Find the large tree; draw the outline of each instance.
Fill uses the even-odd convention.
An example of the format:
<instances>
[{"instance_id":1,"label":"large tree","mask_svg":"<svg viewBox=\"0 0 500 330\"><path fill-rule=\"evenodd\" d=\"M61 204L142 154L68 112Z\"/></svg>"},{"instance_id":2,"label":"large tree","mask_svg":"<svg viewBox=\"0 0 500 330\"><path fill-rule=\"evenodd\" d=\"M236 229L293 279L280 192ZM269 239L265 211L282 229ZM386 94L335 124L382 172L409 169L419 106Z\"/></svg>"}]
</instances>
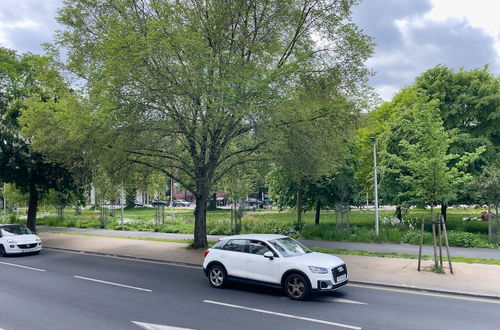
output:
<instances>
[{"instance_id":1,"label":"large tree","mask_svg":"<svg viewBox=\"0 0 500 330\"><path fill-rule=\"evenodd\" d=\"M67 28L59 35L59 42L68 48L70 68L87 81L88 93L101 119L109 118L109 152L125 152L131 161L163 171L192 192L196 198L194 247L206 247L206 202L214 185L231 169L251 159L255 151L265 144L261 131L277 123L274 115L276 104L285 99L300 85L299 76L328 77L335 82L338 90L351 95L368 74L363 63L372 51L369 39L350 22L350 9L356 0L227 1L211 0L174 1L124 0L67 0L57 19Z\"/></svg>"},{"instance_id":2,"label":"large tree","mask_svg":"<svg viewBox=\"0 0 500 330\"><path fill-rule=\"evenodd\" d=\"M15 183L18 188L29 194L27 227L36 232L36 215L40 196L52 188L62 191L75 189L75 180L72 172L59 164L51 161L47 161L43 155L33 149L30 141L21 131L20 114L34 103L43 104L47 106L66 102L65 96L70 95L67 86L57 71L51 64L49 58L28 54L20 56L13 51L0 47L0 179L5 182Z\"/></svg>"}]
</instances>

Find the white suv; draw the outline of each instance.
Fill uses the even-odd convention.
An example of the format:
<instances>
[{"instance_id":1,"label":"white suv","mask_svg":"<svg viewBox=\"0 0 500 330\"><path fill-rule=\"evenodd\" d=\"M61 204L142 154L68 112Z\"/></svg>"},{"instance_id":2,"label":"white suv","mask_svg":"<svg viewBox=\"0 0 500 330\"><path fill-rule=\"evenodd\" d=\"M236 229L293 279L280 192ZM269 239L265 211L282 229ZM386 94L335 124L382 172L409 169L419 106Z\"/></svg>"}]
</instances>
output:
<instances>
[{"instance_id":1,"label":"white suv","mask_svg":"<svg viewBox=\"0 0 500 330\"><path fill-rule=\"evenodd\" d=\"M310 292L328 292L340 288L348 283L348 275L346 265L340 258L330 255L311 251L300 243L289 237L281 235L255 234L239 235L222 238L219 242L205 252L203 267L205 273L213 287L220 288L224 286L228 280L238 280L282 288L291 299L301 300L307 297Z\"/></svg>"}]
</instances>

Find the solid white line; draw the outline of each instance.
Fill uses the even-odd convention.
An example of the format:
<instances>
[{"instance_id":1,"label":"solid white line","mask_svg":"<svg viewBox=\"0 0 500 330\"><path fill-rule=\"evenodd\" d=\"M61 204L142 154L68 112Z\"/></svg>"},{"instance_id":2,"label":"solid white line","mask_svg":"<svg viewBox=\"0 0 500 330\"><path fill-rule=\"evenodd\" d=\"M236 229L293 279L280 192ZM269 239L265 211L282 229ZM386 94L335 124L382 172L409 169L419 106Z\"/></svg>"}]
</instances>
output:
<instances>
[{"instance_id":1,"label":"solid white line","mask_svg":"<svg viewBox=\"0 0 500 330\"><path fill-rule=\"evenodd\" d=\"M106 284L113 285L115 286L128 288L142 291L151 292L152 292L152 290L131 286L126 285L117 283L111 282L95 279L85 277L77 276L73 276L76 278L84 280L96 282Z\"/></svg>"},{"instance_id":2,"label":"solid white line","mask_svg":"<svg viewBox=\"0 0 500 330\"><path fill-rule=\"evenodd\" d=\"M3 262L0 262L0 264L2 264L12 266L36 271L44 272L47 270L36 268L31 267L15 264Z\"/></svg>"},{"instance_id":3,"label":"solid white line","mask_svg":"<svg viewBox=\"0 0 500 330\"><path fill-rule=\"evenodd\" d=\"M214 301L208 300L204 300L203 302L211 304L219 305L229 307L246 310L267 314L279 316L289 318L302 320L317 323L329 325L346 328L350 329L361 330L362 328L360 327L339 323L310 318L275 312L259 309L252 308L238 305L230 304Z\"/></svg>"}]
</instances>

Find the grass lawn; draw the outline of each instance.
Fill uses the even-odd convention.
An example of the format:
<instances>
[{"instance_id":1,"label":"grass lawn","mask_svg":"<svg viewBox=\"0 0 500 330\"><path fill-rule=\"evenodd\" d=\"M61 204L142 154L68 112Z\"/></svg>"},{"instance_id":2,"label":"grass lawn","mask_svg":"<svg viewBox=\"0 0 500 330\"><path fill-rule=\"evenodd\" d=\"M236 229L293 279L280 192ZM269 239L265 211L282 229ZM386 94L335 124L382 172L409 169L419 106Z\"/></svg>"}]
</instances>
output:
<instances>
[{"instance_id":1,"label":"grass lawn","mask_svg":"<svg viewBox=\"0 0 500 330\"><path fill-rule=\"evenodd\" d=\"M319 226L314 224L314 212L307 212L303 214L302 225L297 227L295 223L295 212L287 210L281 211L264 209L245 213L241 223L243 233L282 233L287 235L309 239L367 242L376 241L418 244L419 238L420 221L424 215L427 219L425 239L425 244L433 244L431 226L429 222L430 210L414 209L405 214L403 224L391 224L390 219L394 219L394 210L379 210L380 236L378 240L375 235L375 215L373 210L363 210L353 209L349 214L349 229L336 229L336 213L332 211L322 212ZM124 230L153 231L180 233L193 233L194 220L193 209L182 208L164 209L164 214L155 219L157 209L144 207L124 210ZM464 221L463 218L480 218L480 213L484 210L479 208L448 208L448 215L447 226L449 233L450 246L477 247L498 247L487 243L488 222L478 221ZM72 209L65 209L65 216L62 222L56 219L55 210L48 209L41 212L38 224L42 225L93 228L121 229L120 214L120 209L108 209L107 219L101 220L101 210L84 209L78 216ZM230 211L225 208L207 212L207 234L231 235ZM434 215L440 214L438 208Z\"/></svg>"}]
</instances>

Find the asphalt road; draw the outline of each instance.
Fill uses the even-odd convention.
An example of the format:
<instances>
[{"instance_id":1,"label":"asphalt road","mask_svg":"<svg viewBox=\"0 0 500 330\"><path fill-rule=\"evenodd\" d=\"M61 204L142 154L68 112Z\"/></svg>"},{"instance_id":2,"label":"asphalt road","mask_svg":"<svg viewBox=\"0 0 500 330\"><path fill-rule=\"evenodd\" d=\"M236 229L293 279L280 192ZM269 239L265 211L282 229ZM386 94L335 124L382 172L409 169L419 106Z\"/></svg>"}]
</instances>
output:
<instances>
[{"instance_id":1,"label":"asphalt road","mask_svg":"<svg viewBox=\"0 0 500 330\"><path fill-rule=\"evenodd\" d=\"M0 328L7 330L56 329L173 329L177 328L200 329L419 329L496 329L500 323L500 300L487 300L408 292L397 290L379 289L350 285L330 295L313 297L310 301L296 302L284 297L280 290L250 286L232 285L224 290L210 287L200 268L188 267L57 251L45 249L40 255L0 258Z\"/></svg>"}]
</instances>

